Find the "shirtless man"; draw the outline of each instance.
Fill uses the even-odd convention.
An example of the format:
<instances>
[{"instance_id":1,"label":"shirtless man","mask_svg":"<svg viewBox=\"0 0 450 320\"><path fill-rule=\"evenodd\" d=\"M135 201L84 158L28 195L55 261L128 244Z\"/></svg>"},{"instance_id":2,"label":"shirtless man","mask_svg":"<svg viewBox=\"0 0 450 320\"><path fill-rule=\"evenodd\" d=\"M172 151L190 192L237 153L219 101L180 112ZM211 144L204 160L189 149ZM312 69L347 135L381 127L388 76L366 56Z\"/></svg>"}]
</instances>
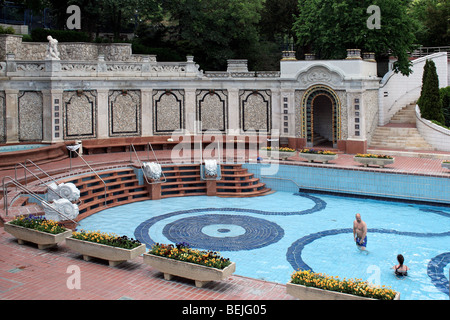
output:
<instances>
[{"instance_id":1,"label":"shirtless man","mask_svg":"<svg viewBox=\"0 0 450 320\"><path fill-rule=\"evenodd\" d=\"M354 240L356 243L357 247L361 250L366 250L367 242L367 226L365 222L361 220L361 216L358 212L356 215L356 219L353 223L353 232Z\"/></svg>"}]
</instances>

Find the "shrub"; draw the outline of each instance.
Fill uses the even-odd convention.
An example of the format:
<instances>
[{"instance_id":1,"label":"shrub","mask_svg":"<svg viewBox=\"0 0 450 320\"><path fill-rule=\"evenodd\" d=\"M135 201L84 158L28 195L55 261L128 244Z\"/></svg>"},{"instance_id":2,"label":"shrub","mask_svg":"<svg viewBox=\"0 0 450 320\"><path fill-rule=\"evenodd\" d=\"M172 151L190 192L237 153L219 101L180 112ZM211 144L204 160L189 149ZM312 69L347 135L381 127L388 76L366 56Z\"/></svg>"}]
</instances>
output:
<instances>
[{"instance_id":1,"label":"shrub","mask_svg":"<svg viewBox=\"0 0 450 320\"><path fill-rule=\"evenodd\" d=\"M439 91L439 80L437 75L435 63L431 60L427 60L426 64L424 68L424 72L421 95L418 101L418 103L421 113L422 118L432 121L435 120L440 123L445 123L445 121L442 109L442 104Z\"/></svg>"},{"instance_id":2,"label":"shrub","mask_svg":"<svg viewBox=\"0 0 450 320\"><path fill-rule=\"evenodd\" d=\"M446 86L448 87L442 88L439 90L441 102L442 104L442 109L445 121L444 125L447 127L450 127L450 86Z\"/></svg>"},{"instance_id":3,"label":"shrub","mask_svg":"<svg viewBox=\"0 0 450 320\"><path fill-rule=\"evenodd\" d=\"M89 42L91 41L90 37L87 33L79 31L69 30L50 30L39 28L31 30L31 37L33 42L47 42L47 36L51 35L52 37L56 39L60 42Z\"/></svg>"}]
</instances>

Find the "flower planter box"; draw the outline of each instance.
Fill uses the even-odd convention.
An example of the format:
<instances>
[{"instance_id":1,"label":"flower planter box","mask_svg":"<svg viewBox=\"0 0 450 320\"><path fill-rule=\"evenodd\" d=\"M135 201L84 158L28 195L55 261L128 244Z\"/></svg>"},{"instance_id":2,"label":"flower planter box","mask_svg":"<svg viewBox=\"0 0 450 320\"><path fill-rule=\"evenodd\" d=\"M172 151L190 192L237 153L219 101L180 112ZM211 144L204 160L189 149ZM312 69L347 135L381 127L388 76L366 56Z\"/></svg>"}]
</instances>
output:
<instances>
[{"instance_id":1,"label":"flower planter box","mask_svg":"<svg viewBox=\"0 0 450 320\"><path fill-rule=\"evenodd\" d=\"M305 153L299 152L299 157L304 158L309 162L317 162L328 163L328 161L335 160L338 158L338 155L336 154L333 155L325 154Z\"/></svg>"},{"instance_id":2,"label":"flower planter box","mask_svg":"<svg viewBox=\"0 0 450 320\"><path fill-rule=\"evenodd\" d=\"M394 158L390 159L382 158L376 158L360 157L356 157L355 155L354 160L354 161L362 164L366 167L370 165L378 166L381 168L385 168L383 167L389 164L393 164L395 159Z\"/></svg>"},{"instance_id":3,"label":"flower planter box","mask_svg":"<svg viewBox=\"0 0 450 320\"><path fill-rule=\"evenodd\" d=\"M143 254L143 262L164 273L164 278L167 280L171 280L173 276L177 276L188 279L195 280L196 287L201 287L211 281L217 281L225 279L235 272L236 266L234 262L233 262L227 267L223 269L218 269L192 263L149 254Z\"/></svg>"},{"instance_id":4,"label":"flower planter box","mask_svg":"<svg viewBox=\"0 0 450 320\"><path fill-rule=\"evenodd\" d=\"M67 231L57 234L53 234L19 226L7 222L4 226L4 230L12 235L17 238L19 244L23 244L26 242L37 244L39 249L45 249L55 247L64 240L72 235L72 230L68 229Z\"/></svg>"},{"instance_id":5,"label":"flower planter box","mask_svg":"<svg viewBox=\"0 0 450 320\"><path fill-rule=\"evenodd\" d=\"M291 295L301 300L376 300L378 299L369 298L333 291L325 290L313 287L307 287L303 285L295 284L288 282L286 285L286 290L287 294ZM397 292L394 300L400 300L400 294L401 293Z\"/></svg>"},{"instance_id":6,"label":"flower planter box","mask_svg":"<svg viewBox=\"0 0 450 320\"><path fill-rule=\"evenodd\" d=\"M267 151L267 156L271 159L276 158L282 160L286 160L290 157L294 156L295 154L295 152L277 151Z\"/></svg>"},{"instance_id":7,"label":"flower planter box","mask_svg":"<svg viewBox=\"0 0 450 320\"><path fill-rule=\"evenodd\" d=\"M66 244L69 248L82 254L85 261L89 261L93 257L98 258L109 261L109 266L115 266L119 264L128 260L131 260L146 252L146 248L145 243L133 249L126 249L97 243L93 242L76 239L72 238L66 238Z\"/></svg>"},{"instance_id":8,"label":"flower planter box","mask_svg":"<svg viewBox=\"0 0 450 320\"><path fill-rule=\"evenodd\" d=\"M440 165L444 168L446 168L450 170L450 162L444 162Z\"/></svg>"}]
</instances>

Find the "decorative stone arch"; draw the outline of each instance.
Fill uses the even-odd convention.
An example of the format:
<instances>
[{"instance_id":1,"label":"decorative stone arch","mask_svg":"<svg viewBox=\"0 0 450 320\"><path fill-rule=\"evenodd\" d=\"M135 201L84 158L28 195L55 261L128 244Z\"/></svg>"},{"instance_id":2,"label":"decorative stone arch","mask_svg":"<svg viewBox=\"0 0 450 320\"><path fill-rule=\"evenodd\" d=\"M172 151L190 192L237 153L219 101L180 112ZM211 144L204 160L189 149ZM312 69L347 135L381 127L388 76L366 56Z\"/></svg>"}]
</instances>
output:
<instances>
[{"instance_id":1,"label":"decorative stone arch","mask_svg":"<svg viewBox=\"0 0 450 320\"><path fill-rule=\"evenodd\" d=\"M341 138L341 103L339 98L335 91L328 86L319 84L320 85L314 85L307 89L303 96L300 109L301 111L301 136L306 139L306 143L307 147L314 147L314 130L318 128L317 124L321 121L322 126L330 126L329 139L332 143L333 147L337 147L337 143ZM325 120L321 117L317 118L317 114L314 109L325 108L318 103L323 103L327 101L329 102L329 110L325 110L322 112L328 115Z\"/></svg>"}]
</instances>

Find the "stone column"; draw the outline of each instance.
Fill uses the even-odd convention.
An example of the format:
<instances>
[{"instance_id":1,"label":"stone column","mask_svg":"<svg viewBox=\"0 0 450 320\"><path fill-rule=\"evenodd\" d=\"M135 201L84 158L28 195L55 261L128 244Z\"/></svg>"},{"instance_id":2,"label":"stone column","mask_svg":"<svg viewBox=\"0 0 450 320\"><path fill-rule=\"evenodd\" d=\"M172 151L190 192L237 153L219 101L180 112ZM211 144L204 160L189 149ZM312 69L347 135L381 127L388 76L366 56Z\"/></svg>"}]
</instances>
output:
<instances>
[{"instance_id":1,"label":"stone column","mask_svg":"<svg viewBox=\"0 0 450 320\"><path fill-rule=\"evenodd\" d=\"M228 96L229 100L228 107L228 129L232 132L240 132L239 117L240 117L239 106L239 89L234 88L230 88L229 90L228 88Z\"/></svg>"},{"instance_id":2,"label":"stone column","mask_svg":"<svg viewBox=\"0 0 450 320\"><path fill-rule=\"evenodd\" d=\"M102 139L109 138L109 108L108 101L109 89L97 89L97 125L98 129L97 136L98 139Z\"/></svg>"},{"instance_id":3,"label":"stone column","mask_svg":"<svg viewBox=\"0 0 450 320\"><path fill-rule=\"evenodd\" d=\"M189 88L184 90L185 92L185 132L188 134L198 134L196 128L195 129L196 115L196 96L195 94L196 90L194 89Z\"/></svg>"},{"instance_id":4,"label":"stone column","mask_svg":"<svg viewBox=\"0 0 450 320\"><path fill-rule=\"evenodd\" d=\"M141 102L142 124L142 135L143 137L148 136L152 136L153 134L153 125L152 102L152 92L153 90L148 88L145 88L141 89Z\"/></svg>"},{"instance_id":5,"label":"stone column","mask_svg":"<svg viewBox=\"0 0 450 320\"><path fill-rule=\"evenodd\" d=\"M19 125L18 121L19 117L18 106L18 96L19 90L5 90L6 119L6 143L19 143Z\"/></svg>"}]
</instances>

